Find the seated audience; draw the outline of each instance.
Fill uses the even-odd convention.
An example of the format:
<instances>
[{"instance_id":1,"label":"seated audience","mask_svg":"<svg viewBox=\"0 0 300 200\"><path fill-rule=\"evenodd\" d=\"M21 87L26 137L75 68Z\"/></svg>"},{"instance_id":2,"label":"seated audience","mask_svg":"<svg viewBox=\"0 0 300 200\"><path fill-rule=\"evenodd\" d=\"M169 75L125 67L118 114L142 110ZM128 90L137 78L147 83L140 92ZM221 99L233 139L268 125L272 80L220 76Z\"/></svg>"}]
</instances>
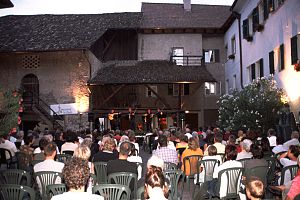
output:
<instances>
[{"instance_id":1,"label":"seated audience","mask_svg":"<svg viewBox=\"0 0 300 200\"><path fill-rule=\"evenodd\" d=\"M153 154L159 157L165 161L163 162L170 162L176 164L178 163L178 159L176 150L171 149L167 147L167 137L164 135L159 135L158 142L160 146L159 147Z\"/></svg>"},{"instance_id":2,"label":"seated audience","mask_svg":"<svg viewBox=\"0 0 300 200\"><path fill-rule=\"evenodd\" d=\"M268 132L268 138L271 148L277 146L277 142L276 131L273 129L269 129Z\"/></svg>"},{"instance_id":3,"label":"seated audience","mask_svg":"<svg viewBox=\"0 0 300 200\"><path fill-rule=\"evenodd\" d=\"M287 147L288 148L290 147L288 146L294 145L298 145L300 144L299 141L299 132L297 131L293 131L291 135L291 139L284 143L283 146Z\"/></svg>"},{"instance_id":4,"label":"seated audience","mask_svg":"<svg viewBox=\"0 0 300 200\"><path fill-rule=\"evenodd\" d=\"M135 133L133 131L129 131L129 136L128 134L129 140L133 145L134 143L135 148L139 154L139 145L136 141Z\"/></svg>"},{"instance_id":5,"label":"seated audience","mask_svg":"<svg viewBox=\"0 0 300 200\"><path fill-rule=\"evenodd\" d=\"M244 140L240 142L240 146L242 150L241 152L237 154L237 159L235 160L238 160L248 158L252 158L252 153L250 151L250 146L252 145L252 141L248 139L244 139Z\"/></svg>"},{"instance_id":6,"label":"seated audience","mask_svg":"<svg viewBox=\"0 0 300 200\"><path fill-rule=\"evenodd\" d=\"M181 159L182 167L181 165L181 170L185 172L185 175L195 174L197 170L197 160L195 159L191 159L189 163L189 161L186 161L184 164L184 158L188 156L196 155L203 156L203 152L202 151L199 147L199 145L198 140L193 137L191 137L188 141L188 147L183 153ZM193 166L190 166L191 165ZM191 170L193 171L190 171Z\"/></svg>"},{"instance_id":7,"label":"seated audience","mask_svg":"<svg viewBox=\"0 0 300 200\"><path fill-rule=\"evenodd\" d=\"M247 182L246 187L246 194L249 200L262 200L264 196L265 188L265 187L262 181L259 179L255 177L250 177Z\"/></svg>"},{"instance_id":8,"label":"seated audience","mask_svg":"<svg viewBox=\"0 0 300 200\"><path fill-rule=\"evenodd\" d=\"M85 191L85 187L90 175L89 173L89 169L88 162L84 160L77 158L72 158L72 159L68 161L63 169L63 173L64 181L69 191L62 194L56 195L52 197L52 200L67 200L84 199L99 200L103 200L104 198L99 195L95 194L91 194L87 192L83 192Z\"/></svg>"},{"instance_id":9,"label":"seated audience","mask_svg":"<svg viewBox=\"0 0 300 200\"><path fill-rule=\"evenodd\" d=\"M130 142L131 146L131 151L127 159L127 161L132 162L137 164L138 162L139 164L137 169L138 171L138 179L140 179L142 175L142 164L143 162L141 157L136 154L135 145L131 143Z\"/></svg>"},{"instance_id":10,"label":"seated audience","mask_svg":"<svg viewBox=\"0 0 300 200\"><path fill-rule=\"evenodd\" d=\"M223 137L221 133L216 133L214 137L214 143L213 145L217 148L217 152L218 154L223 153L224 155L225 151L225 146L226 145L222 144ZM204 153L204 155L208 155L208 151L206 150Z\"/></svg>"},{"instance_id":11,"label":"seated audience","mask_svg":"<svg viewBox=\"0 0 300 200\"><path fill-rule=\"evenodd\" d=\"M178 152L179 158L180 158L184 150L188 148L188 137L186 135L182 134L181 134L177 137L179 137L179 143L176 144L176 151Z\"/></svg>"},{"instance_id":12,"label":"seated audience","mask_svg":"<svg viewBox=\"0 0 300 200\"><path fill-rule=\"evenodd\" d=\"M21 145L20 148L20 152L25 154L26 155L25 157L27 158L23 158L23 162L22 165L27 166L29 166L31 162L33 159L33 153L34 149L30 146L34 143L34 139L33 135L29 135L24 138L24 145Z\"/></svg>"},{"instance_id":13,"label":"seated audience","mask_svg":"<svg viewBox=\"0 0 300 200\"><path fill-rule=\"evenodd\" d=\"M78 138L77 138L75 133L73 132L66 132L64 137L65 137L66 142L61 146L61 153L63 153L65 151L71 151L75 152L74 151L78 146L78 144L76 144L76 140L78 140Z\"/></svg>"},{"instance_id":14,"label":"seated audience","mask_svg":"<svg viewBox=\"0 0 300 200\"><path fill-rule=\"evenodd\" d=\"M270 158L273 154L271 150L271 148L268 138L264 137L263 137L260 142L261 144L262 149L264 156L264 158Z\"/></svg>"},{"instance_id":15,"label":"seated audience","mask_svg":"<svg viewBox=\"0 0 300 200\"><path fill-rule=\"evenodd\" d=\"M205 151L207 147L207 143L204 141L204 137L203 134L198 134L199 141L199 145L200 149L204 152Z\"/></svg>"},{"instance_id":16,"label":"seated audience","mask_svg":"<svg viewBox=\"0 0 300 200\"><path fill-rule=\"evenodd\" d=\"M152 166L148 171L145 178L145 191L144 195L145 199L152 200L159 200L157 199L163 200L167 200L168 198L168 188L163 172L162 174L162 169L158 167Z\"/></svg>"},{"instance_id":17,"label":"seated audience","mask_svg":"<svg viewBox=\"0 0 300 200\"><path fill-rule=\"evenodd\" d=\"M9 135L0 135L0 148L2 148L6 149L10 151L12 157L11 159L14 161L16 161L15 153L18 151L15 144L12 142L8 140ZM6 153L6 159L10 159L10 157L9 153L7 151Z\"/></svg>"},{"instance_id":18,"label":"seated audience","mask_svg":"<svg viewBox=\"0 0 300 200\"><path fill-rule=\"evenodd\" d=\"M45 146L49 144L49 142L50 142L48 138L44 137L42 137L39 142L39 147L36 148L33 153L34 153L34 160L45 160L44 150Z\"/></svg>"},{"instance_id":19,"label":"seated audience","mask_svg":"<svg viewBox=\"0 0 300 200\"><path fill-rule=\"evenodd\" d=\"M291 185L286 197L286 200L291 200L295 198L296 196L300 194L300 170L298 170L298 173L296 177L292 180ZM300 169L300 154L297 159L297 161Z\"/></svg>"}]
</instances>

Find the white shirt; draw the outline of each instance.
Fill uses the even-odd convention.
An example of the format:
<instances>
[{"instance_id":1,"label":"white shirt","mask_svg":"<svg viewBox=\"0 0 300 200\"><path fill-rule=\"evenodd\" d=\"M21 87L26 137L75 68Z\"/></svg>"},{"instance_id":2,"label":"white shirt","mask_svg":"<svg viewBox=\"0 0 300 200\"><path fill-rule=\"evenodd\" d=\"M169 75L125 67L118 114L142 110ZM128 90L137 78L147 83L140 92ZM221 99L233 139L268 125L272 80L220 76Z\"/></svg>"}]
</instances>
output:
<instances>
[{"instance_id":1,"label":"white shirt","mask_svg":"<svg viewBox=\"0 0 300 200\"><path fill-rule=\"evenodd\" d=\"M127 159L127 161L131 162L140 163L142 164L142 158L139 156L129 156ZM141 178L142 174L142 165L140 165L137 167L138 175L138 180Z\"/></svg>"},{"instance_id":2,"label":"white shirt","mask_svg":"<svg viewBox=\"0 0 300 200\"><path fill-rule=\"evenodd\" d=\"M185 134L188 138L189 140L192 136L193 137L191 133L187 132L189 133L185 133Z\"/></svg>"},{"instance_id":3,"label":"white shirt","mask_svg":"<svg viewBox=\"0 0 300 200\"><path fill-rule=\"evenodd\" d=\"M298 139L294 138L290 140L289 140L283 144L285 147L289 148L289 146L294 145L299 145L300 144Z\"/></svg>"},{"instance_id":4,"label":"white shirt","mask_svg":"<svg viewBox=\"0 0 300 200\"><path fill-rule=\"evenodd\" d=\"M75 149L79 146L77 144L70 142L66 142L62 145L61 149L61 153L63 153L63 151L75 151Z\"/></svg>"},{"instance_id":5,"label":"white shirt","mask_svg":"<svg viewBox=\"0 0 300 200\"><path fill-rule=\"evenodd\" d=\"M293 165L297 165L297 161L293 161L287 158L282 158L279 160L280 162L283 166L284 167ZM291 181L291 175L289 171L286 171L284 181L284 185L289 184L287 183ZM281 178L278 179L278 184L280 184L281 180Z\"/></svg>"},{"instance_id":6,"label":"white shirt","mask_svg":"<svg viewBox=\"0 0 300 200\"><path fill-rule=\"evenodd\" d=\"M85 192L65 192L65 193L53 196L51 199L52 200L81 200L85 199L92 200L103 200L105 199L101 196L96 194L92 194Z\"/></svg>"},{"instance_id":7,"label":"white shirt","mask_svg":"<svg viewBox=\"0 0 300 200\"><path fill-rule=\"evenodd\" d=\"M279 145L275 146L272 150L272 151L275 155L276 154L283 152L287 152L289 148L285 146L281 145Z\"/></svg>"},{"instance_id":8,"label":"white shirt","mask_svg":"<svg viewBox=\"0 0 300 200\"><path fill-rule=\"evenodd\" d=\"M243 152L238 153L237 156L236 160L239 160L247 158L252 158L253 156L251 152L241 151Z\"/></svg>"},{"instance_id":9,"label":"white shirt","mask_svg":"<svg viewBox=\"0 0 300 200\"><path fill-rule=\"evenodd\" d=\"M228 169L238 167L242 167L242 163L238 161L234 160L230 160L225 162L224 163L215 169L213 174L213 178L218 178L218 172L224 169ZM227 184L227 180L226 173L222 175L221 180L223 182L219 184L221 184L220 191L220 198L224 197L226 193L228 182Z\"/></svg>"},{"instance_id":10,"label":"white shirt","mask_svg":"<svg viewBox=\"0 0 300 200\"><path fill-rule=\"evenodd\" d=\"M34 172L46 171L50 171L59 172L61 173L64 166L64 163L55 161L50 159L47 159L42 162L38 163L34 165Z\"/></svg>"},{"instance_id":11,"label":"white shirt","mask_svg":"<svg viewBox=\"0 0 300 200\"><path fill-rule=\"evenodd\" d=\"M272 136L268 137L269 142L271 147L273 147L277 146L277 141L276 143L277 137L275 136Z\"/></svg>"},{"instance_id":12,"label":"white shirt","mask_svg":"<svg viewBox=\"0 0 300 200\"><path fill-rule=\"evenodd\" d=\"M224 154L225 152L225 145L224 145L220 143L214 143L213 146L214 146L218 149L217 150L218 155L220 153ZM204 154L206 157L208 154L208 147L210 146L208 146L205 151Z\"/></svg>"},{"instance_id":13,"label":"white shirt","mask_svg":"<svg viewBox=\"0 0 300 200\"><path fill-rule=\"evenodd\" d=\"M5 140L4 143L1 143L0 141L0 148L3 148L9 150L11 153L12 157L14 157L16 152L18 151L14 143L9 141L10 140ZM6 159L10 159L10 156L8 152L6 152Z\"/></svg>"}]
</instances>

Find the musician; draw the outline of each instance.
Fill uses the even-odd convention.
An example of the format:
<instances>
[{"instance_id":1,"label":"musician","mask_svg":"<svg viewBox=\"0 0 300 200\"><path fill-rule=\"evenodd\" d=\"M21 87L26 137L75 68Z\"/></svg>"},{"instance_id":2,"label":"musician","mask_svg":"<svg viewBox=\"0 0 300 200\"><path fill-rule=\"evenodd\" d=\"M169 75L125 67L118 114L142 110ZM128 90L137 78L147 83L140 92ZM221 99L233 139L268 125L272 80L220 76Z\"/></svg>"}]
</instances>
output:
<instances>
[{"instance_id":1,"label":"musician","mask_svg":"<svg viewBox=\"0 0 300 200\"><path fill-rule=\"evenodd\" d=\"M114 109L113 108L109 114L108 113L108 118L111 126L111 130L116 130L120 128L119 125L119 114L121 113L116 113Z\"/></svg>"},{"instance_id":2,"label":"musician","mask_svg":"<svg viewBox=\"0 0 300 200\"><path fill-rule=\"evenodd\" d=\"M144 121L146 126L146 130L147 132L151 132L152 131L151 127L152 117L153 119L153 114L151 113L151 109L148 109L146 114L144 116Z\"/></svg>"},{"instance_id":3,"label":"musician","mask_svg":"<svg viewBox=\"0 0 300 200\"><path fill-rule=\"evenodd\" d=\"M135 112L134 110L133 112L131 107L129 107L128 112L129 126L130 129L135 131L136 129L135 116Z\"/></svg>"}]
</instances>

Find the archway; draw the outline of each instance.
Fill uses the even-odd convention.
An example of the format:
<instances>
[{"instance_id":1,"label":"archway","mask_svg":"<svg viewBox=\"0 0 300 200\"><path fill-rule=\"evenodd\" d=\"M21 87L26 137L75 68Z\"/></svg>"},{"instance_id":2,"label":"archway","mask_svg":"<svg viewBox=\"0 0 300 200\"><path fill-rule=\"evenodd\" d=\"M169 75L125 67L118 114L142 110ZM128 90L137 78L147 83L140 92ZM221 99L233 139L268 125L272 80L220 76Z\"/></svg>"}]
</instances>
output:
<instances>
[{"instance_id":1,"label":"archway","mask_svg":"<svg viewBox=\"0 0 300 200\"><path fill-rule=\"evenodd\" d=\"M36 75L32 74L26 74L22 79L21 83L21 87L23 91L23 103L31 106L33 104L34 104L38 103L39 95L39 81Z\"/></svg>"}]
</instances>

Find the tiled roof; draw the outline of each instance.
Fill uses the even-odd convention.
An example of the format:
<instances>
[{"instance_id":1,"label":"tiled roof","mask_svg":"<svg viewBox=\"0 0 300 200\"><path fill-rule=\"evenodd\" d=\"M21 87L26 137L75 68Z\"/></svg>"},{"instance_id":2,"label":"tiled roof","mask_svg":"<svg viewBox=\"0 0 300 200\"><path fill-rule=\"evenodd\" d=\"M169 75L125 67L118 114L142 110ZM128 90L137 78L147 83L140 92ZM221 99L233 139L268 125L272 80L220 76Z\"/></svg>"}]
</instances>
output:
<instances>
[{"instance_id":1,"label":"tiled roof","mask_svg":"<svg viewBox=\"0 0 300 200\"><path fill-rule=\"evenodd\" d=\"M0 9L3 8L7 8L14 7L13 3L9 0L0 0Z\"/></svg>"},{"instance_id":2,"label":"tiled roof","mask_svg":"<svg viewBox=\"0 0 300 200\"><path fill-rule=\"evenodd\" d=\"M107 29L122 28L138 28L140 25L141 13L115 13L111 14L99 14L77 15L39 15L17 16L12 15L3 17L0 18L0 51L49 51L54 50L77 49L89 48Z\"/></svg>"},{"instance_id":3,"label":"tiled roof","mask_svg":"<svg viewBox=\"0 0 300 200\"><path fill-rule=\"evenodd\" d=\"M141 61L132 64L125 64L121 65L113 64L109 65L98 70L96 76L91 79L88 83L97 85L100 84L120 84L124 83L129 84L143 83L148 84L171 83L182 82L188 82L211 81L216 81L213 77L207 70L204 66L178 66L168 61L164 61L156 60L153 61L149 60Z\"/></svg>"},{"instance_id":4,"label":"tiled roof","mask_svg":"<svg viewBox=\"0 0 300 200\"><path fill-rule=\"evenodd\" d=\"M143 3L142 6L143 19L142 24L142 28L221 28L229 17L231 13L230 10L230 6L210 5L206 5L192 4L191 11L185 11L182 4L155 3Z\"/></svg>"}]
</instances>

